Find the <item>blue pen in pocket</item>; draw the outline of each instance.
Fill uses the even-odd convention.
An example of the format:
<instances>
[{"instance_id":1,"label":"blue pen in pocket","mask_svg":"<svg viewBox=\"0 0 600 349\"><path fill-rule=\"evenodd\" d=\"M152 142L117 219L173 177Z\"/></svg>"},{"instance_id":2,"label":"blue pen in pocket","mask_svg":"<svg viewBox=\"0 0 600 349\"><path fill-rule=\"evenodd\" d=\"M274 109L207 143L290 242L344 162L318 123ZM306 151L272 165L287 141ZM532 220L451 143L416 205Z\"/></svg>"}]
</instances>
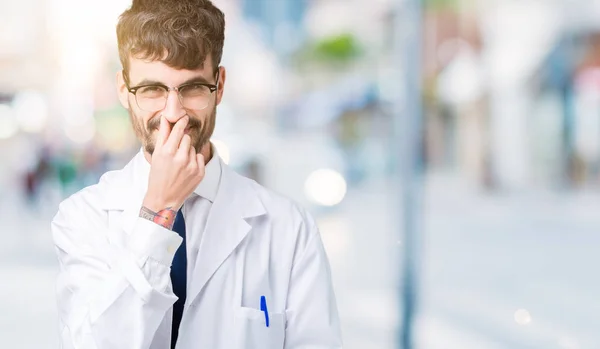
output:
<instances>
[{"instance_id":1,"label":"blue pen in pocket","mask_svg":"<svg viewBox=\"0 0 600 349\"><path fill-rule=\"evenodd\" d=\"M264 312L265 316L266 327L269 327L269 316L267 307L266 300L265 296L261 296L261 299L260 310Z\"/></svg>"}]
</instances>

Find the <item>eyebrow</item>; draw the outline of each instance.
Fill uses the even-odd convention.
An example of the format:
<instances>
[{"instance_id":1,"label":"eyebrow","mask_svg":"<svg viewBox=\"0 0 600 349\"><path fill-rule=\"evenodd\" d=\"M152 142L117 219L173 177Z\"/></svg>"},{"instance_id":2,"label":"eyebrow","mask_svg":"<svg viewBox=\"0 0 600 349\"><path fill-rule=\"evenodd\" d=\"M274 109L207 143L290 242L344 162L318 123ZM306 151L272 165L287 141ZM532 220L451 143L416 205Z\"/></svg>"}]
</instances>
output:
<instances>
[{"instance_id":1,"label":"eyebrow","mask_svg":"<svg viewBox=\"0 0 600 349\"><path fill-rule=\"evenodd\" d=\"M204 77L200 76L196 76L198 77L193 77L185 81L179 85L177 86L181 86L189 84L198 83L213 85L211 83L207 81ZM160 81L148 79L143 79L142 81L135 85L136 86L141 86L156 85L167 86L166 84Z\"/></svg>"}]
</instances>

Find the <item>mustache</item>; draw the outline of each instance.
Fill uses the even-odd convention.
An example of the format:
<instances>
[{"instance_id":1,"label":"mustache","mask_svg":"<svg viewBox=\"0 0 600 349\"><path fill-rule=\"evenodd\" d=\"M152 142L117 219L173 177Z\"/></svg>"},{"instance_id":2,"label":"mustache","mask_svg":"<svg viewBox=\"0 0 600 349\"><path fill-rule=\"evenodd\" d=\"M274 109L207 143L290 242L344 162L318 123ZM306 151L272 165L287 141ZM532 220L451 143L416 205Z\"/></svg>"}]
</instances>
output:
<instances>
[{"instance_id":1,"label":"mustache","mask_svg":"<svg viewBox=\"0 0 600 349\"><path fill-rule=\"evenodd\" d=\"M149 120L147 126L149 131L156 130L158 130L160 126L160 115ZM196 119L189 116L189 119L187 127L192 128L200 128L202 125L200 121ZM169 123L171 128L176 124L173 123Z\"/></svg>"}]
</instances>

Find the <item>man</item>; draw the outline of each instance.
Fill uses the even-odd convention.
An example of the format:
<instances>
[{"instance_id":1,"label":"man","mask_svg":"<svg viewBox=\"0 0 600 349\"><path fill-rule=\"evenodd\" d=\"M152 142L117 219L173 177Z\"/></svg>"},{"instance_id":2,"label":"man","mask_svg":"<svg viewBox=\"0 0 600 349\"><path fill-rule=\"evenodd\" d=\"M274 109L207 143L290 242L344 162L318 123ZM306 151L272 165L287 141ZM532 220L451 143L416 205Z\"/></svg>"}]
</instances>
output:
<instances>
[{"instance_id":1,"label":"man","mask_svg":"<svg viewBox=\"0 0 600 349\"><path fill-rule=\"evenodd\" d=\"M57 286L61 348L94 349L131 349L342 348L340 329L327 258L314 220L307 212L288 200L235 173L222 162L209 140L215 127L216 109L222 98L226 80L226 69L219 66L224 40L224 14L208 0L134 0L132 7L123 13L117 26L119 52L123 70L116 75L120 101L129 112L134 130L142 145L140 151L123 169L106 173L97 184L84 189L62 202L51 226L60 265Z\"/></svg>"}]
</instances>

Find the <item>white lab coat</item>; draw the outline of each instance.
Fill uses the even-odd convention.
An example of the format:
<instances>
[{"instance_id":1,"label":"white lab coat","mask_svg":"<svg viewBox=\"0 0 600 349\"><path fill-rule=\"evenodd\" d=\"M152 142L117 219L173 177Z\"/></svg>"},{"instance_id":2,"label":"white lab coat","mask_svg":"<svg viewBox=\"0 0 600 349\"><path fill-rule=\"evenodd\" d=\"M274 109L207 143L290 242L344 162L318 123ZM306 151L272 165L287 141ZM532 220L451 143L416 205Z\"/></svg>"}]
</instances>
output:
<instances>
[{"instance_id":1,"label":"white lab coat","mask_svg":"<svg viewBox=\"0 0 600 349\"><path fill-rule=\"evenodd\" d=\"M220 187L210 212L198 255L195 274L189 280L185 308L179 332L177 349L277 349L311 349L342 348L339 319L332 286L329 264L314 220L307 212L288 200L239 175L223 163ZM182 241L178 234L138 217L148 180L135 178L134 160L122 170L107 172L98 184L84 189L62 202L52 224L52 231L60 265L57 287L61 349L170 349L172 307L177 298L172 292L169 269L175 251ZM266 326L265 314L260 307L261 295L266 298L270 324Z\"/></svg>"}]
</instances>

